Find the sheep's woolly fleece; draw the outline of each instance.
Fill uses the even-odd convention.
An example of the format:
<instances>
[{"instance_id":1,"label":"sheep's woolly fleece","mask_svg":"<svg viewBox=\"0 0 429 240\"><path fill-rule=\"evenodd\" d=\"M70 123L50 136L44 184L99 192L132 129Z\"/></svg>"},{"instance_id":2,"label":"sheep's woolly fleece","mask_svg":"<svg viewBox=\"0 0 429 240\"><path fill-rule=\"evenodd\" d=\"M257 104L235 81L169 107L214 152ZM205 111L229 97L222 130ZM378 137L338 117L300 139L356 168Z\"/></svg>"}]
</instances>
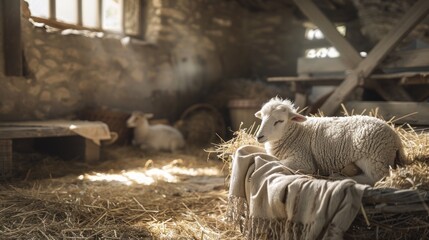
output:
<instances>
[{"instance_id":1,"label":"sheep's woolly fleece","mask_svg":"<svg viewBox=\"0 0 429 240\"><path fill-rule=\"evenodd\" d=\"M296 113L297 110L296 109L294 105L290 100L284 99L284 100L279 97L274 97L276 98L273 98L266 103L265 103L261 109L262 116L263 115L270 115L268 114L279 107L286 108L291 112Z\"/></svg>"}]
</instances>

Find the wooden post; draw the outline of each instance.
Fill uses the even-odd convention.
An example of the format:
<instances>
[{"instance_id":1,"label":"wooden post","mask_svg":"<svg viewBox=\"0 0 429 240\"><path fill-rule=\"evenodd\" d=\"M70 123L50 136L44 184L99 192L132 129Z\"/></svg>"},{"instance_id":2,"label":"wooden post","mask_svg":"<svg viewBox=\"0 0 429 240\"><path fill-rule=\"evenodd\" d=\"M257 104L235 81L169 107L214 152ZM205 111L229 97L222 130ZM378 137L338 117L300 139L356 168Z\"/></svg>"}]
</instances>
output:
<instances>
[{"instance_id":1,"label":"wooden post","mask_svg":"<svg viewBox=\"0 0 429 240\"><path fill-rule=\"evenodd\" d=\"M4 59L5 71L5 75L10 76L23 76L23 59L22 54L21 31L21 1L17 0L13 1L7 0L2 0L2 4L3 28L3 45Z\"/></svg>"},{"instance_id":2,"label":"wooden post","mask_svg":"<svg viewBox=\"0 0 429 240\"><path fill-rule=\"evenodd\" d=\"M5 178L9 177L11 176L13 172L12 145L12 140L10 139L0 139L0 177Z\"/></svg>"},{"instance_id":3,"label":"wooden post","mask_svg":"<svg viewBox=\"0 0 429 240\"><path fill-rule=\"evenodd\" d=\"M304 84L296 82L293 82L292 86L295 93L295 96L294 103L299 109L300 110L301 110L308 106L307 105L308 86Z\"/></svg>"},{"instance_id":4,"label":"wooden post","mask_svg":"<svg viewBox=\"0 0 429 240\"><path fill-rule=\"evenodd\" d=\"M84 142L84 155L85 161L90 162L98 161L100 158L100 146L94 143L91 139L86 139L85 137Z\"/></svg>"}]
</instances>

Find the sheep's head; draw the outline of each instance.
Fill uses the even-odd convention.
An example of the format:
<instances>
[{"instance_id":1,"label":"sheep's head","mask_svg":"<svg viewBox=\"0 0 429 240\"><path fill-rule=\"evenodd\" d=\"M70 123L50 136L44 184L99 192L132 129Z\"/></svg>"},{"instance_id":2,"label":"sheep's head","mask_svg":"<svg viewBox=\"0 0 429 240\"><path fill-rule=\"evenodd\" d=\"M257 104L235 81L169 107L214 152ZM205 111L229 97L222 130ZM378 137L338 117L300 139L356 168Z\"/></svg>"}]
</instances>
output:
<instances>
[{"instance_id":1,"label":"sheep's head","mask_svg":"<svg viewBox=\"0 0 429 240\"><path fill-rule=\"evenodd\" d=\"M149 113L145 113L138 111L134 111L128 119L127 122L127 127L132 128L139 126L143 124L148 124L148 119L152 118L153 116L153 114Z\"/></svg>"},{"instance_id":2,"label":"sheep's head","mask_svg":"<svg viewBox=\"0 0 429 240\"><path fill-rule=\"evenodd\" d=\"M262 120L261 125L257 133L256 137L258 142L261 143L280 140L283 135L285 130L290 122L302 122L306 120L306 117L302 115L297 113L292 103L288 100L283 100L277 97L272 99L263 106L260 111L256 112L255 115L258 118Z\"/></svg>"}]
</instances>

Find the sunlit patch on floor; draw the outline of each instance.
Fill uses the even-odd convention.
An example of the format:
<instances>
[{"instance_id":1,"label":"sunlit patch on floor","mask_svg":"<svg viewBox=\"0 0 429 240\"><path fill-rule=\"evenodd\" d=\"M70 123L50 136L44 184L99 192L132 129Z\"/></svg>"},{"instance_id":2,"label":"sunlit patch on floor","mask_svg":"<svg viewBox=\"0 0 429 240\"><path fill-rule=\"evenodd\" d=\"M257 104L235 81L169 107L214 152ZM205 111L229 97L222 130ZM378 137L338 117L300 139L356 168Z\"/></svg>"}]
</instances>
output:
<instances>
[{"instance_id":1,"label":"sunlit patch on floor","mask_svg":"<svg viewBox=\"0 0 429 240\"><path fill-rule=\"evenodd\" d=\"M141 168L127 171L123 171L119 173L102 173L98 172L87 174L81 175L77 178L80 180L88 180L94 182L98 181L115 182L121 183L127 185L135 184L150 185L158 181L174 183L180 181L179 176L217 176L221 175L221 171L215 167L193 168L181 167L182 160L173 160L172 162L159 168L153 167L149 167L153 164L149 160L145 167L146 168Z\"/></svg>"}]
</instances>

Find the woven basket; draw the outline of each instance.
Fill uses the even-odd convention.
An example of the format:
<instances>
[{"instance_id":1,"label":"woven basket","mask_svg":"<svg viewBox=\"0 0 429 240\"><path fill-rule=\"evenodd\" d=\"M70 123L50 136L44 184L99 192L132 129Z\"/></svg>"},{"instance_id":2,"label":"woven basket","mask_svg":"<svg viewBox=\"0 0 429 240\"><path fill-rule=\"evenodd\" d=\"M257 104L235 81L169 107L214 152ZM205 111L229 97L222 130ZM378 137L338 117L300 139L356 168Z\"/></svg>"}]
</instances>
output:
<instances>
[{"instance_id":1,"label":"woven basket","mask_svg":"<svg viewBox=\"0 0 429 240\"><path fill-rule=\"evenodd\" d=\"M345 239L429 239L429 192L416 190L403 190L384 188L368 188L364 193L362 201L362 209L345 235Z\"/></svg>"},{"instance_id":2,"label":"woven basket","mask_svg":"<svg viewBox=\"0 0 429 240\"><path fill-rule=\"evenodd\" d=\"M212 143L219 141L219 137L223 139L225 135L225 123L221 114L212 106L208 104L197 104L190 107L186 110L182 114L180 119L175 125L183 134L187 142L193 145L200 146L206 146Z\"/></svg>"},{"instance_id":3,"label":"woven basket","mask_svg":"<svg viewBox=\"0 0 429 240\"><path fill-rule=\"evenodd\" d=\"M125 145L129 143L132 135L132 130L126 126L126 122L130 115L131 114L115 110L101 109L89 109L82 111L79 115L79 117L84 120L95 121L99 121L103 122L108 125L110 131L118 133L118 138L114 144L121 145Z\"/></svg>"}]
</instances>

